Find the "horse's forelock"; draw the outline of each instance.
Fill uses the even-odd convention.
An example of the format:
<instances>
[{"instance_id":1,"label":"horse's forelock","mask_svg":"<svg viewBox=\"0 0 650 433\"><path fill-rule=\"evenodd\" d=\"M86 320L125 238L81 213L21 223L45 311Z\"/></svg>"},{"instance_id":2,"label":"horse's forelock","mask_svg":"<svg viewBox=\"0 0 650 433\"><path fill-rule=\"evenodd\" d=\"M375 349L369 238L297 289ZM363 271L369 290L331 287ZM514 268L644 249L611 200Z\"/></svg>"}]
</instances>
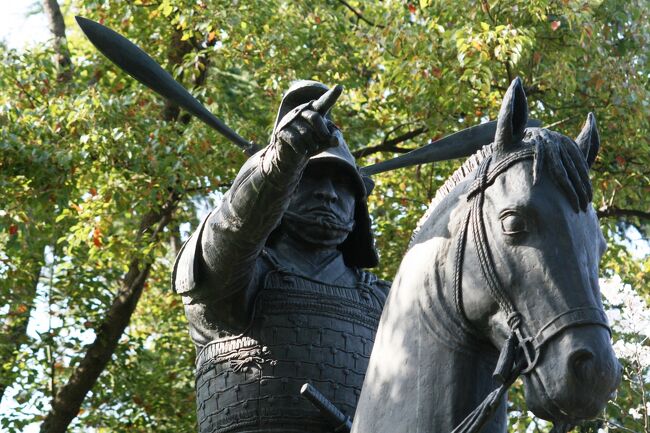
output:
<instances>
[{"instance_id":1,"label":"horse's forelock","mask_svg":"<svg viewBox=\"0 0 650 433\"><path fill-rule=\"evenodd\" d=\"M525 145L535 146L535 156L533 178L536 184L542 175L542 169L546 166L553 180L570 202L575 211L585 210L592 199L592 189L586 160L576 143L571 139L561 134L541 128L530 128L523 141Z\"/></svg>"},{"instance_id":2,"label":"horse's forelock","mask_svg":"<svg viewBox=\"0 0 650 433\"><path fill-rule=\"evenodd\" d=\"M541 177L543 169L546 165L553 180L569 200L575 211L585 210L592 199L592 189L588 174L588 167L584 157L575 142L569 138L561 134L541 128L528 128L521 146L535 146L533 166L533 183L537 183ZM445 182L437 191L427 210L418 223L412 236L410 244L412 244L428 219L438 206L459 184L468 179L471 174L476 170L483 160L494 153L494 145L492 144L484 147L469 157Z\"/></svg>"}]
</instances>

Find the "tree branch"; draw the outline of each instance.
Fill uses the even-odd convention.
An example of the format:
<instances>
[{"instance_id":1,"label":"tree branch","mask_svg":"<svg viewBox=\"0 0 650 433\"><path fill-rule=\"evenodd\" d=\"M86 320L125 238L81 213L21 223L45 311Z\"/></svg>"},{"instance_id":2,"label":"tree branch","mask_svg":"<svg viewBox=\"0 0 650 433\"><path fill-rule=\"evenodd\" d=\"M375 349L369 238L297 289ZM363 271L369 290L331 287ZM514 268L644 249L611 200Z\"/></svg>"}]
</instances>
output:
<instances>
[{"instance_id":1,"label":"tree branch","mask_svg":"<svg viewBox=\"0 0 650 433\"><path fill-rule=\"evenodd\" d=\"M582 114L576 114L578 115L573 115L560 120L550 124L546 126L543 126L547 129L556 128L556 127L573 120L577 118L582 117Z\"/></svg>"},{"instance_id":2,"label":"tree branch","mask_svg":"<svg viewBox=\"0 0 650 433\"><path fill-rule=\"evenodd\" d=\"M508 80L508 83L512 82L513 78L512 75L512 71L510 63L506 60L504 63ZM529 95L529 93L525 93L528 95Z\"/></svg>"},{"instance_id":3,"label":"tree branch","mask_svg":"<svg viewBox=\"0 0 650 433\"><path fill-rule=\"evenodd\" d=\"M481 5L483 10L487 15L493 25L496 24L496 20L494 16L492 15L490 6L488 1L486 0L481 0Z\"/></svg>"},{"instance_id":4,"label":"tree branch","mask_svg":"<svg viewBox=\"0 0 650 433\"><path fill-rule=\"evenodd\" d=\"M31 95L20 82L16 77L12 76L12 78L16 85L27 98L28 99L30 104L30 108L36 108L37 105L40 105L40 100L39 100Z\"/></svg>"},{"instance_id":5,"label":"tree branch","mask_svg":"<svg viewBox=\"0 0 650 433\"><path fill-rule=\"evenodd\" d=\"M43 0L43 4L44 10L48 18L50 30L54 39L54 48L57 54L57 62L60 68L58 76L58 80L62 82L67 82L71 80L72 76L72 64L69 51L67 45L66 30L64 20L57 0Z\"/></svg>"},{"instance_id":6,"label":"tree branch","mask_svg":"<svg viewBox=\"0 0 650 433\"><path fill-rule=\"evenodd\" d=\"M637 218L650 220L650 212L646 212L634 209L628 209L620 208L613 206L606 206L601 208L596 211L598 218L607 218L611 217L616 218L628 218L633 217Z\"/></svg>"},{"instance_id":7,"label":"tree branch","mask_svg":"<svg viewBox=\"0 0 650 433\"><path fill-rule=\"evenodd\" d=\"M177 30L172 34L172 38L168 49L167 56L170 65L178 65L182 64L185 55L191 52L193 48L191 43L182 40L183 33ZM167 121L173 121L177 120L181 110L177 104L167 99L165 99L162 118ZM182 74L178 78L179 82L182 78Z\"/></svg>"},{"instance_id":8,"label":"tree branch","mask_svg":"<svg viewBox=\"0 0 650 433\"><path fill-rule=\"evenodd\" d=\"M193 38L188 41L182 41L182 32L175 31L168 53L168 59L171 65L179 65L183 63L184 57L194 49L201 46ZM186 124L190 122L192 115L186 112L180 116L180 109L178 105L166 99L162 116L166 121L173 121L178 120L181 124ZM209 65L209 59L204 55L199 55L197 61L198 74L196 74L192 83L194 88L202 86L205 82L207 78L207 73ZM182 80L183 73L177 78Z\"/></svg>"},{"instance_id":9,"label":"tree branch","mask_svg":"<svg viewBox=\"0 0 650 433\"><path fill-rule=\"evenodd\" d=\"M424 127L420 127L389 140L384 139L384 140L380 145L369 146L356 150L352 152L355 158L367 156L374 153L386 151L398 153L407 153L414 149L409 149L398 147L398 144L418 136L428 131L428 128Z\"/></svg>"},{"instance_id":10,"label":"tree branch","mask_svg":"<svg viewBox=\"0 0 650 433\"><path fill-rule=\"evenodd\" d=\"M178 255L183 244L181 238L180 229L179 225L175 222L170 228L169 244L171 249L173 252L174 257Z\"/></svg>"},{"instance_id":11,"label":"tree branch","mask_svg":"<svg viewBox=\"0 0 650 433\"><path fill-rule=\"evenodd\" d=\"M370 20L366 18L365 17L362 13L349 4L347 1L343 0L337 0L352 12L362 21L371 26L379 28L385 28L385 26L380 24L377 24Z\"/></svg>"}]
</instances>

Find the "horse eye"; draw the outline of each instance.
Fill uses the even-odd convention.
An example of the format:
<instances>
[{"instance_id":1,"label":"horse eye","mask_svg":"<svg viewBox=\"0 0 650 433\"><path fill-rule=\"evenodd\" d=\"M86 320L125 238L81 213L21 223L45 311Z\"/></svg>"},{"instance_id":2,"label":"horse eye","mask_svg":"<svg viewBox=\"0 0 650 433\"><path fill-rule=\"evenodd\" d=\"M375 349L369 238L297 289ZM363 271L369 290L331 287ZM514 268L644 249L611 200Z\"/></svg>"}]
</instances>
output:
<instances>
[{"instance_id":1,"label":"horse eye","mask_svg":"<svg viewBox=\"0 0 650 433\"><path fill-rule=\"evenodd\" d=\"M502 229L505 234L517 234L527 232L527 227L525 218L515 212L511 211L506 213L501 217L501 221Z\"/></svg>"}]
</instances>

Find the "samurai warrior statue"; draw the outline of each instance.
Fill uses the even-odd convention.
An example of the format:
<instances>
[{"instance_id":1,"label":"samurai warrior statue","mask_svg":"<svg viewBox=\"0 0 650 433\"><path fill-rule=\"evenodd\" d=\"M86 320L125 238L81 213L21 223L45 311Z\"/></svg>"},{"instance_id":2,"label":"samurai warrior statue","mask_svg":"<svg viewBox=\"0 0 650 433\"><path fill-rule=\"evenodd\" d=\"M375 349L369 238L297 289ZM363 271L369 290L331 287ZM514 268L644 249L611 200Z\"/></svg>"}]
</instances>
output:
<instances>
[{"instance_id":1,"label":"samurai warrior statue","mask_svg":"<svg viewBox=\"0 0 650 433\"><path fill-rule=\"evenodd\" d=\"M334 430L313 406L299 395L301 384L311 383L348 416L354 414L389 284L363 269L375 267L377 262L366 199L373 183L360 174L339 129L329 118L332 91L322 84L311 80L293 83L281 102L270 144L246 162L219 206L210 213L185 244L176 261L173 274L173 287L182 297L191 335L196 347L196 389L200 433L281 433L330 432Z\"/></svg>"}]
</instances>

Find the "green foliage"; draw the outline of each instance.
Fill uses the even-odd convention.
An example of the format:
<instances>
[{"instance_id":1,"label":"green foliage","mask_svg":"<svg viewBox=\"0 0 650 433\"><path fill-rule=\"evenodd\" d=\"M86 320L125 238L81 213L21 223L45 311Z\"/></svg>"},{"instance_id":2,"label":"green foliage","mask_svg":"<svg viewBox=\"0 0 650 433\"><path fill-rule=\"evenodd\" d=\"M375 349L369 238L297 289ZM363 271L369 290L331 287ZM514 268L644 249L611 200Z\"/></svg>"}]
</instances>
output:
<instances>
[{"instance_id":1,"label":"green foliage","mask_svg":"<svg viewBox=\"0 0 650 433\"><path fill-rule=\"evenodd\" d=\"M645 1L511 0L449 3L435 0L399 3L324 0L320 2L184 0L87 1L69 0L69 10L104 23L136 42L190 88L207 71L207 82L192 90L210 109L243 136L263 145L267 142L281 95L293 79L304 78L343 84L346 89L333 114L353 150L378 145L420 128L416 138L367 156L358 162L364 165L395 156L397 152L495 117L504 91L515 75L523 78L533 117L570 136L577 136L589 110L596 113L603 146L592 171L595 190L594 206L607 216L601 221L610 247L602 264L603 276L619 276L646 301L650 300L650 257L632 256L628 249L631 230L647 242L650 207L649 68L646 48L650 43L649 12ZM20 432L27 423L40 420L56 387L64 383L107 311L132 260L148 258L155 262L145 292L119 347L70 431L194 431L195 425L193 386L193 349L178 298L168 288L174 250L181 224L197 225L197 209L216 192L223 192L245 159L241 151L198 122L165 121L162 101L110 64L84 39L71 16L65 16L74 70L71 82L59 81L53 52L40 47L22 52L0 51L0 185L3 191L0 214L0 295L3 332L19 319L28 317L35 302L45 307L38 316L50 322L22 346L2 336L2 383L12 383L17 409L1 417L3 431ZM395 273L415 225L438 188L459 163L455 160L378 175L370 204L381 261L378 273L389 280ZM629 410L637 410L648 420L648 366L626 359L627 375L617 398L602 419L610 430L649 431ZM172 223L163 232L164 243L140 236L142 216L161 206L173 191L183 197ZM519 387L511 393L511 431L550 431L550 425L531 418ZM173 55L185 46L180 62ZM578 431L597 431L587 425ZM648 339L637 342L647 349Z\"/></svg>"}]
</instances>

